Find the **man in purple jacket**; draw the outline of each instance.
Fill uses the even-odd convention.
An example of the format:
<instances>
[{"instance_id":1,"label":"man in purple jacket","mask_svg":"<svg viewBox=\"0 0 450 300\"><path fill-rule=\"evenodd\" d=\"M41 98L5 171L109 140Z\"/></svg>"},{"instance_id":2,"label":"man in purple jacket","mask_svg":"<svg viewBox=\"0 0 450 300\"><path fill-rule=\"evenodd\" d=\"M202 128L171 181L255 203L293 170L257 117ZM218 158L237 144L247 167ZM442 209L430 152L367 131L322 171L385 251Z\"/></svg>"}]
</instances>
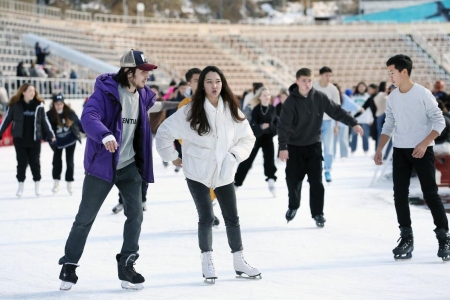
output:
<instances>
[{"instance_id":1,"label":"man in purple jacket","mask_svg":"<svg viewBox=\"0 0 450 300\"><path fill-rule=\"evenodd\" d=\"M117 74L103 74L97 78L94 91L86 104L81 117L81 121L87 135L87 139L84 160L85 176L81 203L65 247L65 254L58 262L63 266L59 277L62 281L60 290L69 290L78 280L75 270L83 252L87 237L100 208L112 187L116 185L123 197L124 211L127 218L124 227L122 251L116 257L118 268L118 275L122 283L122 287L128 289L143 289L144 277L135 271L134 265L139 256L138 252L139 248L138 244L143 216L141 189L141 181L153 183L152 144L152 137L147 111L152 107L156 100L155 94L145 85L149 77L149 72L158 67L147 62L143 52L135 50L130 50L121 58L120 63L121 68Z\"/></svg>"}]
</instances>

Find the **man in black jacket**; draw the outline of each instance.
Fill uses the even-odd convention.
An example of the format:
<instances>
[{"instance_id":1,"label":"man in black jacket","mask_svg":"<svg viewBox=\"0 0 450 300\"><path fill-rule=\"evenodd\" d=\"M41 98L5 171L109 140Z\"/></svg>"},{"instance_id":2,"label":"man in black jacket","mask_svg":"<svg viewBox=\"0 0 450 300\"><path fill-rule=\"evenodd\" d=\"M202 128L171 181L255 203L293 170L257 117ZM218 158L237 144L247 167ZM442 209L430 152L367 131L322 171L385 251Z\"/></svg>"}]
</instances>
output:
<instances>
[{"instance_id":1,"label":"man in black jacket","mask_svg":"<svg viewBox=\"0 0 450 300\"><path fill-rule=\"evenodd\" d=\"M329 99L325 94L312 88L312 74L310 69L303 68L296 72L296 83L289 88L289 96L283 105L282 112L277 126L280 150L279 156L281 160L286 162L286 180L289 193L289 208L286 214L286 218L288 222L294 218L300 205L300 198L303 179L307 174L310 186L310 207L312 216L315 220L318 227L323 227L325 220L323 216L324 198L324 187L322 181L322 161L321 128L324 112L332 118L352 127L358 134L363 135L363 128L358 125L356 120L337 104Z\"/></svg>"}]
</instances>

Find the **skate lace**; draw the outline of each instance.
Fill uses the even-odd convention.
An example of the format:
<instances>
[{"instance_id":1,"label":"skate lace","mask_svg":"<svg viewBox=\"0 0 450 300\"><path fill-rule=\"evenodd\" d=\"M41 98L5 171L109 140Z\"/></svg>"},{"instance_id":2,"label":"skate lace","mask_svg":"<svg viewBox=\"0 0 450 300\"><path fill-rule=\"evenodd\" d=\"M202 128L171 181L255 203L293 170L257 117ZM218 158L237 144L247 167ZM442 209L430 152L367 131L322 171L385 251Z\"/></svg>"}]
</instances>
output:
<instances>
[{"instance_id":1,"label":"skate lace","mask_svg":"<svg viewBox=\"0 0 450 300\"><path fill-rule=\"evenodd\" d=\"M439 250L450 250L450 238L443 238L445 239L440 239L438 240L439 244Z\"/></svg>"},{"instance_id":2,"label":"skate lace","mask_svg":"<svg viewBox=\"0 0 450 300\"><path fill-rule=\"evenodd\" d=\"M132 277L133 277L138 274L135 269L134 267L135 263L128 263L130 264L126 265L124 269L125 269L126 273Z\"/></svg>"},{"instance_id":3,"label":"skate lace","mask_svg":"<svg viewBox=\"0 0 450 300\"><path fill-rule=\"evenodd\" d=\"M249 268L253 270L255 269L255 268L248 264L242 254L241 253L240 258L241 260L244 265Z\"/></svg>"},{"instance_id":4,"label":"skate lace","mask_svg":"<svg viewBox=\"0 0 450 300\"><path fill-rule=\"evenodd\" d=\"M65 267L65 273L68 275L73 275L77 273L75 271L77 267L78 266L70 264L66 264Z\"/></svg>"},{"instance_id":5,"label":"skate lace","mask_svg":"<svg viewBox=\"0 0 450 300\"><path fill-rule=\"evenodd\" d=\"M411 243L412 241L411 237L400 237L397 242L401 241L400 242L398 246L397 247L397 248L401 248L404 249L408 247Z\"/></svg>"},{"instance_id":6,"label":"skate lace","mask_svg":"<svg viewBox=\"0 0 450 300\"><path fill-rule=\"evenodd\" d=\"M213 260L212 256L209 256L208 261L208 269L212 270L210 271L215 271L215 266L214 268Z\"/></svg>"}]
</instances>

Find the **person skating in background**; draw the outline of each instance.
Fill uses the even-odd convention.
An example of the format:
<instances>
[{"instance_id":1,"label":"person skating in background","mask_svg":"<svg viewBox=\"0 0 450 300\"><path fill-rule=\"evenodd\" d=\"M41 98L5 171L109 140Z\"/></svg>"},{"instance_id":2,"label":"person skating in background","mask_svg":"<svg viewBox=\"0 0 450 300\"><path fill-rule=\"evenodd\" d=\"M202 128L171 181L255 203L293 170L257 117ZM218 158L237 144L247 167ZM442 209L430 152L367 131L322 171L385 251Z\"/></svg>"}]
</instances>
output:
<instances>
[{"instance_id":1,"label":"person skating in background","mask_svg":"<svg viewBox=\"0 0 450 300\"><path fill-rule=\"evenodd\" d=\"M171 161L176 165L182 165L189 189L194 200L199 217L198 228L199 245L201 252L202 273L206 281L213 282L218 277L213 263L212 252L212 228L214 220L214 214L209 189L214 189L224 218L229 245L233 254L234 269L238 275L246 274L250 277L260 276L261 272L257 269L250 266L244 259L235 190L233 182L236 164L248 158L255 141L251 128L243 114L239 109L239 103L230 89L225 77L217 67L208 66L201 72L198 83L198 87L192 98L192 102L178 110L174 115L164 121L159 128L156 137L156 147L158 152L165 161ZM175 139L183 139L183 159L179 159L177 151L172 147Z\"/></svg>"},{"instance_id":2,"label":"person skating in background","mask_svg":"<svg viewBox=\"0 0 450 300\"><path fill-rule=\"evenodd\" d=\"M333 159L333 136L337 133L338 129L338 122L332 120L332 119L326 112L323 116L323 120L321 130L321 137L323 149L324 171L325 178L328 183L332 181L331 175L331 171ZM313 86L315 90L319 91L325 94L330 100L335 102L336 104L340 104L340 97L339 92L335 86L331 83L332 71L329 67L324 66L319 70L320 76L320 80L315 82Z\"/></svg>"},{"instance_id":3,"label":"person skating in background","mask_svg":"<svg viewBox=\"0 0 450 300\"><path fill-rule=\"evenodd\" d=\"M234 184L236 188L241 187L248 173L252 166L253 162L261 148L263 152L264 164L264 173L270 191L275 198L276 194L275 187L275 182L277 178L275 175L276 171L273 138L277 133L277 118L275 109L270 103L271 97L270 90L265 87L261 87L256 93L250 103L252 111L252 115L250 123L253 132L256 137L256 141L249 158L239 164L235 176L235 180Z\"/></svg>"},{"instance_id":4,"label":"person skating in background","mask_svg":"<svg viewBox=\"0 0 450 300\"><path fill-rule=\"evenodd\" d=\"M16 194L20 199L24 190L24 182L26 178L26 169L29 164L35 184L35 195L39 197L40 193L41 167L40 166L41 140L46 139L52 142L56 142L55 135L47 118L44 106L44 101L39 95L34 86L28 83L24 83L11 98L9 102L7 111L3 121L0 125L0 139L10 124L13 123L12 132L16 154L17 164L17 173L16 177L19 183L19 186Z\"/></svg>"},{"instance_id":5,"label":"person skating in background","mask_svg":"<svg viewBox=\"0 0 450 300\"><path fill-rule=\"evenodd\" d=\"M339 128L338 132L334 137L334 150L333 152L335 158L338 144L339 142L340 156L342 158L348 158L349 138L349 127L343 123L339 121ZM358 105L348 96L344 93L341 92L339 85L335 83L334 85L338 88L341 98L340 97L341 102L340 104L343 109L352 115L359 111L363 112L365 110Z\"/></svg>"},{"instance_id":6,"label":"person skating in background","mask_svg":"<svg viewBox=\"0 0 450 300\"><path fill-rule=\"evenodd\" d=\"M70 195L73 193L74 170L74 154L77 141L81 143L81 137L80 132L84 132L80 120L76 114L64 101L64 96L61 94L52 95L52 103L50 109L47 113L47 117L56 136L56 142L50 145L54 153L52 163L53 167L52 172L54 183L52 190L53 194L59 191L62 169L62 153L65 149L66 159L66 167L65 180L67 183L67 189Z\"/></svg>"},{"instance_id":7,"label":"person skating in background","mask_svg":"<svg viewBox=\"0 0 450 300\"><path fill-rule=\"evenodd\" d=\"M367 85L363 82L359 82L355 88L354 92L352 96L352 100L360 107L366 107L362 113L355 117L359 125L364 129L364 135L362 136L363 148L365 154L367 154L369 150L369 146L370 128L374 121L372 109L368 105L364 105L371 96L367 91ZM353 154L357 148L358 135L354 132L352 132L351 137L351 150Z\"/></svg>"},{"instance_id":8,"label":"person skating in background","mask_svg":"<svg viewBox=\"0 0 450 300\"><path fill-rule=\"evenodd\" d=\"M391 57L386 63L388 73L392 83L397 87L388 97L385 112L386 116L381 135L374 159L375 165L383 164L382 150L389 140L391 135L394 134L393 147L393 172L394 200L397 218L400 230L399 244L393 250L394 258L399 259L411 259L414 248L414 241L408 196L411 176L414 167L419 179L424 198L431 212L436 229L434 229L439 245L437 256L445 260L450 260L450 239L447 215L439 194L435 176L435 158L433 150L434 141L445 128L445 122L442 112L439 108L435 98L429 90L414 82L410 78L413 65L411 58L401 54Z\"/></svg>"},{"instance_id":9,"label":"person skating in background","mask_svg":"<svg viewBox=\"0 0 450 300\"><path fill-rule=\"evenodd\" d=\"M340 105L329 99L326 95L312 87L312 73L310 69L302 68L296 72L296 82L289 89L290 96L285 101L277 126L280 151L279 155L281 160L286 162L286 181L288 189L289 206L285 216L288 222L293 220L300 206L302 184L304 177L308 176L310 188L310 203L311 215L318 227L323 227L326 221L324 217L324 188L322 180L322 162L321 129L323 117L326 112L332 118L350 126L359 134L363 135L363 130L354 118L348 115L346 111L342 109Z\"/></svg>"},{"instance_id":10,"label":"person skating in background","mask_svg":"<svg viewBox=\"0 0 450 300\"><path fill-rule=\"evenodd\" d=\"M115 74L104 74L99 76L96 81L94 90L83 110L81 121L87 137L86 142L84 161L85 175L81 202L64 249L64 256L60 258L59 263L62 267L59 277L61 281L60 290L69 290L77 281L76 269L83 252L88 235L96 217L104 201L114 185L118 188L124 199L124 212L127 219L124 224L122 248L116 258L119 279L122 283L122 288L139 290L143 288L144 277L135 270L134 265L139 256L139 240L143 218L142 199L141 191L142 181L153 183L152 140L150 125L148 118L148 110L155 104L156 96L146 85L150 71L157 68L148 62L143 52L131 49L124 54L120 60L120 70Z\"/></svg>"}]
</instances>

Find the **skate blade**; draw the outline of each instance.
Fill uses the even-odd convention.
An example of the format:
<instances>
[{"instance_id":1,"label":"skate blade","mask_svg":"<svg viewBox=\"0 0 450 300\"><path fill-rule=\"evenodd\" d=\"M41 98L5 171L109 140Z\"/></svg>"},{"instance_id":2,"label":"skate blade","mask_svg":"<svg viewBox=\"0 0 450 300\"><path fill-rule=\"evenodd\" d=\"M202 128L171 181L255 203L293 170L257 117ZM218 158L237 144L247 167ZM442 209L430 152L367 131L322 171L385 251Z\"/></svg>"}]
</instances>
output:
<instances>
[{"instance_id":1,"label":"skate blade","mask_svg":"<svg viewBox=\"0 0 450 300\"><path fill-rule=\"evenodd\" d=\"M317 223L316 226L320 228L323 228L324 227L324 223Z\"/></svg>"},{"instance_id":2,"label":"skate blade","mask_svg":"<svg viewBox=\"0 0 450 300\"><path fill-rule=\"evenodd\" d=\"M450 261L450 256L440 256L439 255L440 259L441 257L444 262L449 261Z\"/></svg>"},{"instance_id":3,"label":"skate blade","mask_svg":"<svg viewBox=\"0 0 450 300\"><path fill-rule=\"evenodd\" d=\"M73 285L73 283L69 282L62 281L60 286L60 290L65 291L66 291L70 290Z\"/></svg>"},{"instance_id":4,"label":"skate blade","mask_svg":"<svg viewBox=\"0 0 450 300\"><path fill-rule=\"evenodd\" d=\"M123 289L132 290L142 290L144 287L142 283L138 283L134 284L127 281L121 281L121 286Z\"/></svg>"},{"instance_id":5,"label":"skate blade","mask_svg":"<svg viewBox=\"0 0 450 300\"><path fill-rule=\"evenodd\" d=\"M261 273L256 275L250 276L243 272L236 271L237 276L236 277L236 278L245 279L257 280L262 279Z\"/></svg>"},{"instance_id":6,"label":"skate blade","mask_svg":"<svg viewBox=\"0 0 450 300\"><path fill-rule=\"evenodd\" d=\"M205 277L204 282L210 284L215 284L215 279L216 281L217 277L210 277L206 278L203 274L204 279Z\"/></svg>"},{"instance_id":7,"label":"skate blade","mask_svg":"<svg viewBox=\"0 0 450 300\"><path fill-rule=\"evenodd\" d=\"M412 257L412 253L407 253L405 254L398 254L394 255L394 259L396 260L400 260L411 259Z\"/></svg>"}]
</instances>

